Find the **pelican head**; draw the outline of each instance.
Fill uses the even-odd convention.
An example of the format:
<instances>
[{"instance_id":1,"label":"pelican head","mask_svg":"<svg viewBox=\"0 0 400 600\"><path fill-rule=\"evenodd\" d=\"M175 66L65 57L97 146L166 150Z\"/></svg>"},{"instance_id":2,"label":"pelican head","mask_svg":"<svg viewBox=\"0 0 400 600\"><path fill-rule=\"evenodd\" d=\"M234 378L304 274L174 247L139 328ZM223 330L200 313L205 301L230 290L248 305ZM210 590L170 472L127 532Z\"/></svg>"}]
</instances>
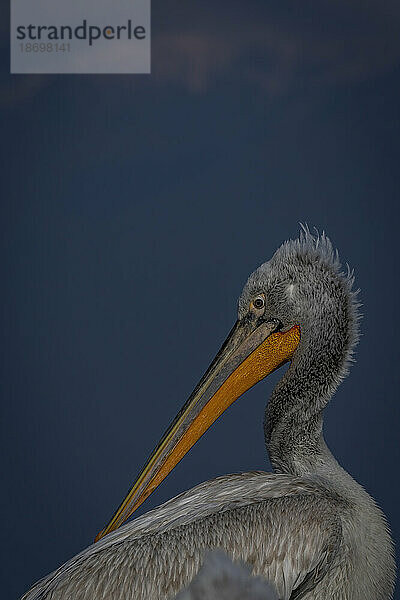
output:
<instances>
[{"instance_id":1,"label":"pelican head","mask_svg":"<svg viewBox=\"0 0 400 600\"><path fill-rule=\"evenodd\" d=\"M276 471L288 471L301 475L308 469L299 467L306 457L313 457L321 451L323 418L322 412L340 382L347 373L359 335L359 304L357 300L358 291L353 291L354 276L349 267L343 273L337 252L326 235L312 235L307 227L303 227L298 239L284 242L271 259L251 274L239 299L238 320L245 318L248 305L257 294L265 298L264 319L279 318L282 331L287 331L295 325L299 327L301 339L292 356L289 370L274 389L266 409L264 425L266 443L271 461ZM296 453L300 450L302 455L296 462Z\"/></svg>"},{"instance_id":2,"label":"pelican head","mask_svg":"<svg viewBox=\"0 0 400 600\"><path fill-rule=\"evenodd\" d=\"M279 393L279 402L272 397L266 414L265 431L268 450L292 443L291 439L284 438L283 413L290 419L300 419L298 425L306 430L308 421L320 418L321 411L345 373L357 336L357 308L351 273L342 274L338 257L325 234L313 236L306 227L302 229L299 239L285 242L268 262L264 263L249 278L238 301L238 319L215 358L195 389L162 438L127 495L104 530L99 533L97 539L118 528L154 490L216 419L241 395L258 382L287 362L292 363L278 386L286 386L285 394ZM308 452L316 451L317 440L303 438ZM275 468L280 469L279 452L275 452ZM311 383L319 380L314 396ZM287 406L282 406L282 396L287 397ZM296 389L290 383L296 379ZM301 410L294 410L300 403ZM296 371L296 378L290 376Z\"/></svg>"}]
</instances>

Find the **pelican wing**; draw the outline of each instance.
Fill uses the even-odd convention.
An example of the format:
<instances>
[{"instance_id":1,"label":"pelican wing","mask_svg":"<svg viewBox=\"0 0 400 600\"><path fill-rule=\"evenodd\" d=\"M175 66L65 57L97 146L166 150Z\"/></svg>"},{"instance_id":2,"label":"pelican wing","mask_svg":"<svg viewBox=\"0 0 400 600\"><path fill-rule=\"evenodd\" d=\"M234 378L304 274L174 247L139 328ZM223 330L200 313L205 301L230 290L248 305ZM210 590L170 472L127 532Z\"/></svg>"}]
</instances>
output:
<instances>
[{"instance_id":1,"label":"pelican wing","mask_svg":"<svg viewBox=\"0 0 400 600\"><path fill-rule=\"evenodd\" d=\"M80 553L37 584L23 596L23 600L128 600L168 600L190 582L201 566L204 554L210 548L221 548L234 560L243 561L251 567L254 574L267 578L277 589L279 597L286 600L300 598L326 576L339 551L342 538L340 514L342 501L316 479L253 472L226 476L201 484L127 524Z\"/></svg>"}]
</instances>

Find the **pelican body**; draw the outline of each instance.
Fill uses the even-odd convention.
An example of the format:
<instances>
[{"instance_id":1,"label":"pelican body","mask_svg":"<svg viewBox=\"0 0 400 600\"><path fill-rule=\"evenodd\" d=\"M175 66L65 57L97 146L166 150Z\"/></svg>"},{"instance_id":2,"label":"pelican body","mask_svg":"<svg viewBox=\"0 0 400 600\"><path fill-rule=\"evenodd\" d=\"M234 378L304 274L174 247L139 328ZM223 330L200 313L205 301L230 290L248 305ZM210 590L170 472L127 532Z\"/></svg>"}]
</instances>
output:
<instances>
[{"instance_id":1,"label":"pelican body","mask_svg":"<svg viewBox=\"0 0 400 600\"><path fill-rule=\"evenodd\" d=\"M393 597L395 567L392 542L385 517L372 498L338 463L326 445L323 435L323 410L347 371L358 336L358 307L351 274L342 272L338 258L327 236L313 236L305 228L297 240L285 242L268 262L260 266L249 278L239 299L237 322L211 365L159 443L126 497L93 544L36 584L23 596L23 600L170 600L185 589L201 568L206 553L211 549L222 549L232 560L244 562L253 574L268 580L274 597L284 600L388 600ZM267 405L264 422L265 440L274 473L254 472L228 475L203 483L130 522L123 524L136 508L143 502L222 412L249 388L286 362L291 364L275 388Z\"/></svg>"}]
</instances>

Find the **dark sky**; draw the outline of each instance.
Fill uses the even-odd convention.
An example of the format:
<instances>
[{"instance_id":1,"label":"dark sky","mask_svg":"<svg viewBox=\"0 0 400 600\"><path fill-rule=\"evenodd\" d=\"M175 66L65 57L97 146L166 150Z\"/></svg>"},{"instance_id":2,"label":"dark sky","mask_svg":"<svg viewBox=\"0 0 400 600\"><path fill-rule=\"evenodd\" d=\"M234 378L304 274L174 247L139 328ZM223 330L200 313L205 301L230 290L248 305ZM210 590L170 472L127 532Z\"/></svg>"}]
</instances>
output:
<instances>
[{"instance_id":1,"label":"dark sky","mask_svg":"<svg viewBox=\"0 0 400 600\"><path fill-rule=\"evenodd\" d=\"M326 231L355 271L364 311L357 361L326 412L326 440L340 462L374 496L387 514L397 541L400 537L399 442L398 296L400 56L400 9L397 0L296 2L222 1L152 2L153 47L151 76L9 76L8 14L1 19L2 67L0 84L1 126L2 329L1 336L3 521L2 526L2 597L12 599L89 543L111 515L159 437L191 391L235 320L236 300L249 273L269 257L283 240L297 235L299 220ZM270 468L264 446L262 423L264 406L279 372L246 394L210 430L141 509L141 513L197 483L223 473Z\"/></svg>"}]
</instances>

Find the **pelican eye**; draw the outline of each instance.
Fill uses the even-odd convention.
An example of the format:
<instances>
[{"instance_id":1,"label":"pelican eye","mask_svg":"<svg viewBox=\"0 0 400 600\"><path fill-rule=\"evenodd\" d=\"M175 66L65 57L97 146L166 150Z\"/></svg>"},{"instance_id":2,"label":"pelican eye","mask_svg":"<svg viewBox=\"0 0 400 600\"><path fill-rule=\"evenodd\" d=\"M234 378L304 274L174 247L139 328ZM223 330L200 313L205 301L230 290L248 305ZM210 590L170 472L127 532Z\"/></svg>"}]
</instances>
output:
<instances>
[{"instance_id":1,"label":"pelican eye","mask_svg":"<svg viewBox=\"0 0 400 600\"><path fill-rule=\"evenodd\" d=\"M251 304L251 308L256 309L254 310L259 311L265 308L265 298L263 294L261 294L254 298L254 299Z\"/></svg>"}]
</instances>

